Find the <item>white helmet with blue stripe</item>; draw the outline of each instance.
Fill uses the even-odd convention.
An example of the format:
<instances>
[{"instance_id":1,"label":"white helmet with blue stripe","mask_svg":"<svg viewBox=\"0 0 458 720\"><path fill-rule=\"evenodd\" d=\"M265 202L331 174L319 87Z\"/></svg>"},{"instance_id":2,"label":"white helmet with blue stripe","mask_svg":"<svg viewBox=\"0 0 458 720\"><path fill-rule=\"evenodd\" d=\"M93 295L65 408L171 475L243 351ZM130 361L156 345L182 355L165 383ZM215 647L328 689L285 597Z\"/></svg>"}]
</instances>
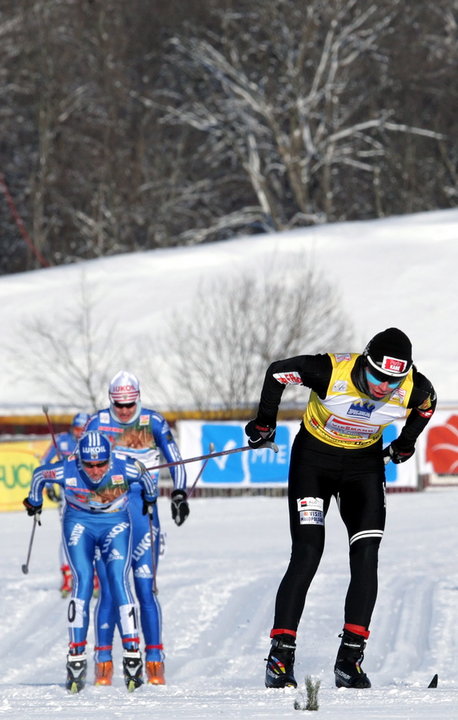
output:
<instances>
[{"instance_id":1,"label":"white helmet with blue stripe","mask_svg":"<svg viewBox=\"0 0 458 720\"><path fill-rule=\"evenodd\" d=\"M140 383L136 376L132 373L125 371L119 371L112 379L109 386L110 410L117 421L125 424L132 424L139 416L141 411L140 392ZM128 420L122 420L119 416L117 410L123 407L130 408L134 408Z\"/></svg>"}]
</instances>

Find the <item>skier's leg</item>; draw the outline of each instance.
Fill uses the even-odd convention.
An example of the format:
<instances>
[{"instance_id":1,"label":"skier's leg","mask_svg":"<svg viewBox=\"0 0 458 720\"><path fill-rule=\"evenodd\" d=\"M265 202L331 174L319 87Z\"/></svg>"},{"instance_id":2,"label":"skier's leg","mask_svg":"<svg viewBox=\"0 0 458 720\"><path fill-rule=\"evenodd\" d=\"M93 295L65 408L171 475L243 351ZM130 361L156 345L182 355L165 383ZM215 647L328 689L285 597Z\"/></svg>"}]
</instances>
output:
<instances>
[{"instance_id":1,"label":"skier's leg","mask_svg":"<svg viewBox=\"0 0 458 720\"><path fill-rule=\"evenodd\" d=\"M113 672L112 651L114 631L116 623L117 611L111 593L104 562L102 560L99 546L95 553L95 566L100 586L99 598L95 608L94 617L95 646L94 650L95 670L95 685L111 685Z\"/></svg>"},{"instance_id":2,"label":"skier's leg","mask_svg":"<svg viewBox=\"0 0 458 720\"><path fill-rule=\"evenodd\" d=\"M92 594L92 574L95 539L90 529L81 517L82 513L65 513L63 524L63 535L64 545L73 578L72 594L68 608L69 644L69 654L67 658L67 673L66 688L72 692L79 692L84 686L87 668L86 649L86 643L89 620L89 607Z\"/></svg>"},{"instance_id":3,"label":"skier's leg","mask_svg":"<svg viewBox=\"0 0 458 720\"><path fill-rule=\"evenodd\" d=\"M276 599L273 635L277 629L286 629L294 636L301 618L308 589L318 568L324 547L325 533L325 517L332 496L333 478L323 466L323 461L314 454L304 449L300 432L293 445L291 457L289 476L288 499L291 536L292 540L291 555L288 567L279 587Z\"/></svg>"},{"instance_id":4,"label":"skier's leg","mask_svg":"<svg viewBox=\"0 0 458 720\"><path fill-rule=\"evenodd\" d=\"M351 577L345 603L345 619L342 637L334 668L337 687L369 688L372 684L361 668L366 641L369 636L369 626L376 600L378 584L378 551L385 525L384 468L372 467L371 463L367 473L348 477L342 487L339 499L340 511L347 528L350 546L350 569Z\"/></svg>"},{"instance_id":5,"label":"skier's leg","mask_svg":"<svg viewBox=\"0 0 458 720\"><path fill-rule=\"evenodd\" d=\"M60 589L61 597L65 598L70 595L72 588L72 577L70 567L68 564L63 541L61 540L59 547L59 565L62 576ZM63 503L59 501L58 508L60 521L62 524L63 508Z\"/></svg>"},{"instance_id":6,"label":"skier's leg","mask_svg":"<svg viewBox=\"0 0 458 720\"><path fill-rule=\"evenodd\" d=\"M146 670L149 684L165 684L164 669L164 659L162 639L162 623L161 610L157 594L154 590L153 578L157 572L159 553L160 529L157 506L154 507L153 516L154 548L154 562L151 551L149 519L142 514L140 502L130 501L130 511L133 529L133 542L132 565L136 595L139 603L141 623L145 644Z\"/></svg>"},{"instance_id":7,"label":"skier's leg","mask_svg":"<svg viewBox=\"0 0 458 720\"><path fill-rule=\"evenodd\" d=\"M333 484L321 457L304 449L303 433L299 432L292 449L290 467L288 497L292 546L289 565L279 587L276 598L274 622L271 633L272 643L267 662L265 683L267 687L283 687L297 684L294 677L295 643L296 633L303 610L307 593L320 562L324 546L325 532L324 521L332 493Z\"/></svg>"},{"instance_id":8,"label":"skier's leg","mask_svg":"<svg viewBox=\"0 0 458 720\"><path fill-rule=\"evenodd\" d=\"M376 471L372 471L342 484L339 500L340 513L347 529L349 539L350 571L351 575L345 603L345 623L354 626L360 626L368 630L377 595L378 583L378 550L384 532L386 512L385 503L384 475Z\"/></svg>"},{"instance_id":9,"label":"skier's leg","mask_svg":"<svg viewBox=\"0 0 458 720\"><path fill-rule=\"evenodd\" d=\"M124 514L117 518L118 522L111 527L100 540L101 556L104 563L109 586L113 600L119 614L120 629L124 651L123 663L125 683L130 691L142 685L142 662L139 647L139 627L137 611L129 582L129 577L131 558L131 530L129 516Z\"/></svg>"},{"instance_id":10,"label":"skier's leg","mask_svg":"<svg viewBox=\"0 0 458 720\"><path fill-rule=\"evenodd\" d=\"M79 648L81 653L85 650L86 640L89 621L89 606L92 595L92 578L93 558L95 546L95 540L90 530L79 519L65 517L63 524L64 545L73 578L73 585L71 598L68 611L70 652ZM78 535L78 542L72 540Z\"/></svg>"}]
</instances>

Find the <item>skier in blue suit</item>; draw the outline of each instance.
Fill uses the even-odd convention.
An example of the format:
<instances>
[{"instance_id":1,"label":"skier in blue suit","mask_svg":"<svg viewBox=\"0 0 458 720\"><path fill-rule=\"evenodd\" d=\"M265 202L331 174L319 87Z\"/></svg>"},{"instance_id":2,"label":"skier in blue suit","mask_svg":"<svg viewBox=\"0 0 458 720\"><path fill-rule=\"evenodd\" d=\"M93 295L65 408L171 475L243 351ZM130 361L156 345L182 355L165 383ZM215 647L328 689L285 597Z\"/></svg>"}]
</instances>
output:
<instances>
[{"instance_id":1,"label":"skier in blue suit","mask_svg":"<svg viewBox=\"0 0 458 720\"><path fill-rule=\"evenodd\" d=\"M110 440L99 432L88 432L78 441L77 454L57 463L40 466L34 471L30 491L24 503L29 516L41 513L44 486L50 482L58 484L64 493L63 532L64 544L74 580L72 594L68 610L69 632L69 653L67 659L67 689L76 693L84 687L87 665L85 650L89 619L89 606L92 593L93 566L96 547L100 549L100 557L105 569L108 586L117 608L124 651L123 661L124 677L128 689L132 690L142 684L142 663L139 645L137 613L128 578L130 568L132 539L130 518L127 507L127 493L130 485L135 482L140 484L143 490L143 512L150 512L157 499L157 483L139 461L111 451Z\"/></svg>"},{"instance_id":2,"label":"skier in blue suit","mask_svg":"<svg viewBox=\"0 0 458 720\"><path fill-rule=\"evenodd\" d=\"M40 464L42 465L67 458L75 451L78 441L82 436L90 418L90 414L83 412L79 412L72 419L69 430L66 432L57 433L43 455ZM72 585L72 577L70 568L67 563L63 547L61 542L59 550L60 569L62 574L62 581L60 589L61 596L65 598L71 593ZM49 500L58 504L60 513L62 514L62 495L59 490L53 483L48 483L45 489ZM94 596L98 591L98 583L97 576L94 574Z\"/></svg>"},{"instance_id":3,"label":"skier in blue suit","mask_svg":"<svg viewBox=\"0 0 458 720\"><path fill-rule=\"evenodd\" d=\"M84 433L86 427L90 419L90 415L84 412L80 412L73 416L68 432L57 433L54 437L55 441L51 443L41 458L41 463L46 464L56 460L60 460L74 453L78 441ZM54 498L50 497L51 501Z\"/></svg>"},{"instance_id":4,"label":"skier in blue suit","mask_svg":"<svg viewBox=\"0 0 458 720\"><path fill-rule=\"evenodd\" d=\"M168 463L182 459L168 424L164 417L156 411L142 407L140 399L140 387L138 379L131 373L122 370L114 376L109 387L110 407L100 411L90 419L88 428L100 431L109 437L116 450L138 458L149 470L159 463L161 452ZM154 554L151 549L149 518L142 514L141 486L133 484L129 492L129 509L131 514L133 534L132 563L135 589L140 608L141 623L145 644L146 675L148 684L160 685L165 684L161 610L155 588L155 582L159 553L160 527L157 506L153 508L152 522L154 541ZM110 685L113 670L112 657L112 647L115 624L119 622L105 577L103 564L96 562L101 588L100 599L95 612L96 648L95 684L100 685ZM170 468L174 486L171 496L172 517L177 525L181 525L189 514L186 490L186 475L183 464Z\"/></svg>"}]
</instances>

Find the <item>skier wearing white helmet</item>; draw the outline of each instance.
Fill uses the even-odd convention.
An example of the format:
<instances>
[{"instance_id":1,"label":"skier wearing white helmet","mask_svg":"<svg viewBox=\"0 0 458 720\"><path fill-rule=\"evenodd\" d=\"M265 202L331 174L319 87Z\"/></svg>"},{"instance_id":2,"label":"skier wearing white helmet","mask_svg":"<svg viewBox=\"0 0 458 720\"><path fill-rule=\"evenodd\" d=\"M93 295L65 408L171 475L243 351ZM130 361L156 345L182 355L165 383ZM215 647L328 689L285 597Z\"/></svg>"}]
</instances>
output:
<instances>
[{"instance_id":1,"label":"skier wearing white helmet","mask_svg":"<svg viewBox=\"0 0 458 720\"><path fill-rule=\"evenodd\" d=\"M167 421L158 411L142 407L139 381L135 375L126 371L119 371L110 381L108 394L111 406L99 411L90 420L88 429L101 431L108 437L116 450L138 458L149 469L159 464L161 452L168 463L182 459ZM154 540L154 553L151 552L149 519L142 513L141 487L133 485L129 493L129 507L133 522L132 566L135 589L140 608L141 625L145 642L145 665L148 684L165 684L165 678L161 611L155 587L155 578L159 558L160 528L157 506L154 505L152 520ZM103 567L96 563L102 590L96 613L95 623L96 631L96 664L95 685L111 685L113 669L112 656L112 646L116 618L115 611L105 580ZM177 525L181 525L189 514L186 490L186 473L183 465L178 465L170 469L174 487L171 496L172 517Z\"/></svg>"}]
</instances>

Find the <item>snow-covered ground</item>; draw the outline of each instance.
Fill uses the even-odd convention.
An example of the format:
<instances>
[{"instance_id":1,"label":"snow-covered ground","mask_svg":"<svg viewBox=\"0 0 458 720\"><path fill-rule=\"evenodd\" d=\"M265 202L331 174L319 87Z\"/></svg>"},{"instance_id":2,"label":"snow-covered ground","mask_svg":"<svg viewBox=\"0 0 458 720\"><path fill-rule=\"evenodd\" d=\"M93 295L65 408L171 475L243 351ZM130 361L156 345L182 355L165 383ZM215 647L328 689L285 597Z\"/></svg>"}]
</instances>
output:
<instances>
[{"instance_id":1,"label":"snow-covered ground","mask_svg":"<svg viewBox=\"0 0 458 720\"><path fill-rule=\"evenodd\" d=\"M265 690L264 671L276 589L288 561L289 543L286 499L264 497L191 499L191 516L180 529L172 523L167 499L159 499L163 529L167 534L167 550L159 565L158 586L163 611L167 685L163 687L144 687L129 695L120 680L121 648L116 646L116 676L112 688L95 688L92 684L93 665L89 662L89 684L78 696L69 695L64 688L66 643L66 601L60 598L58 565L59 523L56 510L44 511L42 527L37 529L28 576L21 573L21 565L25 562L32 523L24 512L2 515L0 618L0 715L12 720L35 718L42 720L183 719L267 720L300 717L294 706L295 690ZM329 512L325 555L309 595L299 632L296 675L301 684L306 673L321 681L319 714L322 718L362 720L455 720L458 716L458 574L457 545L458 489L438 488L420 493L388 494L388 522L381 549L379 594L364 666L373 683L372 689L356 691L334 688L332 668L338 644L348 572L346 535L334 505ZM426 687L436 672L440 676L437 689Z\"/></svg>"},{"instance_id":2,"label":"snow-covered ground","mask_svg":"<svg viewBox=\"0 0 458 720\"><path fill-rule=\"evenodd\" d=\"M157 398L150 395L142 367L143 354L141 342L147 339L153 348L157 333L164 331L173 313L178 313L183 323L195 321L190 313L198 289L203 283L208 292L217 291L228 277L264 272L268 268L276 267L284 282L307 263L323 276L340 298L343 315L350 318L354 329L354 347L324 349L360 352L375 333L389 326L401 327L412 340L416 365L435 385L440 403L458 400L458 374L456 370L458 297L455 274L458 263L458 209L453 209L370 221L340 223L304 228L289 232L240 238L198 246L125 254L71 265L0 277L0 312L4 353L0 353L0 412L21 414L29 412L41 413L42 403L57 413L55 390L42 387L24 366L24 360L33 349L34 342L25 329L25 323L36 317L49 324L63 323L62 317L78 311L83 271L89 292L94 292L98 320L103 320L102 328L113 327L120 346L114 346L108 373L109 378L120 370L119 351L128 348L135 352L128 369L139 374L144 402L157 408ZM147 355L163 383L169 382L166 358L152 355L152 348Z\"/></svg>"}]
</instances>

